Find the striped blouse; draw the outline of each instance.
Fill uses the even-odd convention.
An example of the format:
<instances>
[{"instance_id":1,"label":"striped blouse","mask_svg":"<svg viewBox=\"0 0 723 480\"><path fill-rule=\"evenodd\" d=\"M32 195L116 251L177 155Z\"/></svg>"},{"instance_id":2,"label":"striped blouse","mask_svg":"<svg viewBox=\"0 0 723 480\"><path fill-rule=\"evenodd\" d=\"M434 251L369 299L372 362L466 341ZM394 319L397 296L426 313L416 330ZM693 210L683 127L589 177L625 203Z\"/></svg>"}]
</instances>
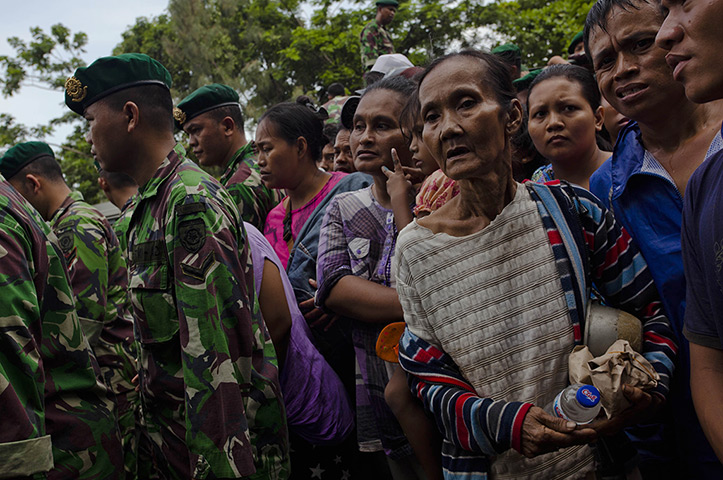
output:
<instances>
[{"instance_id":1,"label":"striped blouse","mask_svg":"<svg viewBox=\"0 0 723 480\"><path fill-rule=\"evenodd\" d=\"M585 316L586 303L592 283L603 296L607 304L628 311L641 319L644 325L644 353L661 377L656 393L667 395L677 349L669 322L663 311L656 288L644 260L629 236L591 193L578 187L526 183L527 191L535 202L552 249L568 309L575 344L582 343L582 320ZM490 468L490 459L511 448L520 451L523 419L533 404L480 396L452 359L431 336L425 335L424 330L407 328L400 344L400 363L407 372L411 388L434 417L445 438L442 452L445 478L485 478ZM396 257L397 267L397 288L408 325L419 325L420 321L434 324L435 318L426 318L425 298L415 288L415 280L424 274L425 269L438 267L440 259L445 263L455 262L455 257L466 257L469 263L470 252L462 244L439 253L441 259L426 258L424 262L415 261L424 247L422 239L430 233L419 234L422 228L414 222L399 234ZM443 278L438 279L445 287L465 279ZM459 243L460 238L448 237Z\"/></svg>"}]
</instances>

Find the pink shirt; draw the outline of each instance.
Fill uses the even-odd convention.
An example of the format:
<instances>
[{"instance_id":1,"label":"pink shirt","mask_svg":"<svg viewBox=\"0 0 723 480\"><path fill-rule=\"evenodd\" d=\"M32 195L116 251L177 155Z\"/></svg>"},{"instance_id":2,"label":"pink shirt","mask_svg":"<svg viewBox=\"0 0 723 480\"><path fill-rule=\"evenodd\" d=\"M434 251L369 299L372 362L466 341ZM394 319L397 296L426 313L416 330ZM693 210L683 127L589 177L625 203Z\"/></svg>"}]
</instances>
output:
<instances>
[{"instance_id":1,"label":"pink shirt","mask_svg":"<svg viewBox=\"0 0 723 480\"><path fill-rule=\"evenodd\" d=\"M282 201L270 211L266 219L264 230L264 235L270 243L285 269L287 266L290 254L288 244L283 238L284 229L283 222L286 215L286 210L285 201ZM308 219L319 204L341 179L348 174L341 172L331 172L331 177L324 186L308 203L301 207L291 211L291 224L292 238L295 241L299 233Z\"/></svg>"}]
</instances>

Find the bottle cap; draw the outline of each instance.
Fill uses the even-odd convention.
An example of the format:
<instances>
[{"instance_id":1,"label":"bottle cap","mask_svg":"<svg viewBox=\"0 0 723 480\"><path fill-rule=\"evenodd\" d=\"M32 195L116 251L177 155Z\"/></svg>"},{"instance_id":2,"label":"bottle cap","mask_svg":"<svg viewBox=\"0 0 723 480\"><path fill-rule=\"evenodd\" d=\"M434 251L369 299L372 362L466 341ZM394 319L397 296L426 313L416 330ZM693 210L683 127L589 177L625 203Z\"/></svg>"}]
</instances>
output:
<instances>
[{"instance_id":1,"label":"bottle cap","mask_svg":"<svg viewBox=\"0 0 723 480\"><path fill-rule=\"evenodd\" d=\"M579 403L584 407L589 408L595 407L599 403L600 399L600 394L597 388L591 385L582 385L578 390L576 394L576 398Z\"/></svg>"}]
</instances>

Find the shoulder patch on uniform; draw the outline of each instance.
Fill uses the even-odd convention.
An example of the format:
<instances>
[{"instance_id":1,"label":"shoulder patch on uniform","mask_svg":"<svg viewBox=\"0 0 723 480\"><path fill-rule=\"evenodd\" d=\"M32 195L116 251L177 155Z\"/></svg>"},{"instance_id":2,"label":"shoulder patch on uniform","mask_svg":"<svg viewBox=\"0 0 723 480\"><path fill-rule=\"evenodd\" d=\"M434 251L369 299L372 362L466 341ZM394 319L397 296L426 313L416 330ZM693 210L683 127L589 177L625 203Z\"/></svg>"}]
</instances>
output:
<instances>
[{"instance_id":1,"label":"shoulder patch on uniform","mask_svg":"<svg viewBox=\"0 0 723 480\"><path fill-rule=\"evenodd\" d=\"M202 213L206 211L206 207L205 203L197 202L181 205L175 206L175 211L176 215L180 216L187 215L195 213Z\"/></svg>"},{"instance_id":2,"label":"shoulder patch on uniform","mask_svg":"<svg viewBox=\"0 0 723 480\"><path fill-rule=\"evenodd\" d=\"M207 256L203 262L200 267L197 267L183 263L180 264L181 270L184 274L190 277L200 280L205 281L206 275L215 262L215 252L211 251Z\"/></svg>"},{"instance_id":3,"label":"shoulder patch on uniform","mask_svg":"<svg viewBox=\"0 0 723 480\"><path fill-rule=\"evenodd\" d=\"M163 240L157 240L141 243L133 246L132 255L132 261L137 265L163 263L165 249Z\"/></svg>"},{"instance_id":4,"label":"shoulder patch on uniform","mask_svg":"<svg viewBox=\"0 0 723 480\"><path fill-rule=\"evenodd\" d=\"M189 253L195 253L199 251L205 243L206 239L206 227L203 219L185 220L179 224L179 231L178 233L181 244Z\"/></svg>"},{"instance_id":5,"label":"shoulder patch on uniform","mask_svg":"<svg viewBox=\"0 0 723 480\"><path fill-rule=\"evenodd\" d=\"M74 234L72 230L66 230L58 234L58 241L60 248L63 253L67 255L73 249L74 243Z\"/></svg>"}]
</instances>

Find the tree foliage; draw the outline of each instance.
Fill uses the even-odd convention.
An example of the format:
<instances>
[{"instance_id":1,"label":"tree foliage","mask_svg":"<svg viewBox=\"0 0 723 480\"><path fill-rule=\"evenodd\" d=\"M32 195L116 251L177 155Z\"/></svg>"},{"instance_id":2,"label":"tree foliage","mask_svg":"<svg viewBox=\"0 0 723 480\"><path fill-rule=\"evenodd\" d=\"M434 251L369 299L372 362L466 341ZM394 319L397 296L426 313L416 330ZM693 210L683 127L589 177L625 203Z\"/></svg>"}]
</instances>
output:
<instances>
[{"instance_id":1,"label":"tree foliage","mask_svg":"<svg viewBox=\"0 0 723 480\"><path fill-rule=\"evenodd\" d=\"M84 48L88 41L86 33L79 32L74 34L66 27L61 24L52 25L48 34L38 27L30 28L31 40L26 42L18 37L11 37L6 40L15 51L15 56L0 56L0 67L3 73L0 77L2 92L6 97L18 92L22 85L29 85L52 90L62 88L69 72L73 72L78 67L85 64L79 56L85 52Z\"/></svg>"},{"instance_id":2,"label":"tree foliage","mask_svg":"<svg viewBox=\"0 0 723 480\"><path fill-rule=\"evenodd\" d=\"M5 97L15 95L24 87L33 87L63 92L66 79L79 67L85 65L85 61L81 58L88 40L87 35L81 32L73 33L61 23L51 26L49 34L38 27L30 28L30 40L26 41L16 37L9 38L8 42L15 52L13 56L0 56L0 86ZM62 167L66 180L71 187L79 189L89 202L93 203L105 200L97 184L97 174L90 153L90 146L85 140L86 125L82 119L72 112L67 113L44 124L29 126L18 124L12 116L4 113L0 114L0 147L13 145L20 142L47 138L59 124L75 123L74 131L61 146L55 145L57 158Z\"/></svg>"},{"instance_id":3,"label":"tree foliage","mask_svg":"<svg viewBox=\"0 0 723 480\"><path fill-rule=\"evenodd\" d=\"M513 0L497 2L477 9L479 13L478 19L484 24L490 25L496 32L506 37L521 48L523 64L531 68L544 66L551 56L566 54L568 45L575 34L582 30L587 13L594 2L589 0Z\"/></svg>"},{"instance_id":4,"label":"tree foliage","mask_svg":"<svg viewBox=\"0 0 723 480\"><path fill-rule=\"evenodd\" d=\"M267 108L276 103L287 100L300 93L319 94L332 82L341 82L351 89L361 88L363 71L360 60L359 37L362 28L375 14L375 8L367 2L337 2L326 0L303 2L296 0L170 0L168 13L152 19L141 18L125 33L115 52L141 51L153 56L166 65L174 77L174 97L181 98L200 86L210 82L226 83L238 89L243 95L247 116L257 117ZM462 34L472 23L472 2L466 1L448 3L431 0L414 0L403 3L390 30L396 42L397 51L407 54L414 63L421 64L445 51L455 41L467 47L469 43ZM311 12L308 19L304 19L303 12Z\"/></svg>"},{"instance_id":5,"label":"tree foliage","mask_svg":"<svg viewBox=\"0 0 723 480\"><path fill-rule=\"evenodd\" d=\"M202 85L213 82L227 83L240 92L246 115L253 123L268 107L302 93L321 99L326 87L334 82L341 82L350 90L362 87L363 70L360 59L359 38L362 27L376 15L373 2L366 0L169 0L167 11L155 17L140 17L125 31L113 53L136 52L146 53L166 66L174 79L172 94L176 102ZM442 54L462 48L493 47L482 38L491 31L520 46L526 66L543 65L550 56L564 52L572 36L582 28L585 16L592 2L587 0L498 0L490 3L468 0L444 2L436 0L403 0L394 21L389 28L397 52L407 55L414 64L421 65ZM81 58L89 38L82 32L74 33L60 23L46 31L31 27L29 40L12 37L7 40L16 54L0 56L0 89L5 96L15 95L24 85L62 91L65 80L76 68L85 64ZM81 190L89 201L102 200L85 137L85 125L79 121L58 154L68 182ZM0 147L22 141L46 137L59 124L81 120L69 112L43 125L27 126L18 124L11 115L0 113Z\"/></svg>"}]
</instances>

